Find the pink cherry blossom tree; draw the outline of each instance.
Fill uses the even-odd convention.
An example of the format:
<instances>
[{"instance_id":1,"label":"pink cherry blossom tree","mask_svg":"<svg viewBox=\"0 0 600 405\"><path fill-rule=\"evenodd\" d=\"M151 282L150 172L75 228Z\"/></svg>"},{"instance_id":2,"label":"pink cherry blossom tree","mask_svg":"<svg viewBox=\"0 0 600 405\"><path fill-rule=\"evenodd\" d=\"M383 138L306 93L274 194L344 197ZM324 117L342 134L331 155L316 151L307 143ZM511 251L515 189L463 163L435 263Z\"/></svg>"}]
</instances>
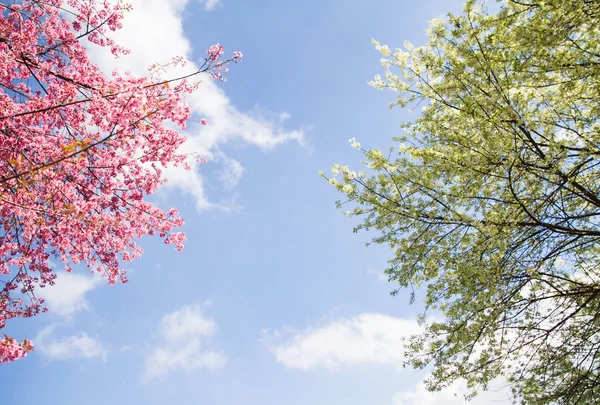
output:
<instances>
[{"instance_id":1,"label":"pink cherry blossom tree","mask_svg":"<svg viewBox=\"0 0 600 405\"><path fill-rule=\"evenodd\" d=\"M222 73L228 63L240 61L242 55L237 51L230 59L223 59L223 47L217 44L209 48L203 67L183 77L165 79L160 76L164 66L152 66L147 77L135 77L127 73L107 75L89 60L85 45L108 47L115 57L128 52L111 39L110 33L121 27L123 15L130 7L125 4L99 0L15 0L0 4L0 194L0 329L5 327L7 320L17 317L30 317L46 310L35 290L53 284L56 276L50 265L50 259L62 260L66 271L71 271L71 265L81 263L106 278L109 284L127 281L122 264L140 256L142 251L135 241L144 235L156 235L179 250L183 249L184 233L174 231L184 224L176 209L166 212L150 204L146 198L164 182L162 169L168 165L188 167L188 156L177 152L186 137L173 128L173 124L184 130L191 113L183 99L199 85L198 77L205 73L218 80L224 80ZM7 362L24 357L33 347L29 340L19 342L5 335L0 342L0 362ZM183 65L183 59L174 59L169 65Z\"/></svg>"}]
</instances>

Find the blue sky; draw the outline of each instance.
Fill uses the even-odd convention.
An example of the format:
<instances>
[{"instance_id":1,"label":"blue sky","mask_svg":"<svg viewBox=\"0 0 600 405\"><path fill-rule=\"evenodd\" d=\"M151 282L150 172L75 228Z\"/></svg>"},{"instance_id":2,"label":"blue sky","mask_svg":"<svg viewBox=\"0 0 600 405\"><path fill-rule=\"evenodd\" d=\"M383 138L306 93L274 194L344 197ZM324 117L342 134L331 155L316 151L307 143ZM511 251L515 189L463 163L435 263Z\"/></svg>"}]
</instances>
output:
<instances>
[{"instance_id":1,"label":"blue sky","mask_svg":"<svg viewBox=\"0 0 600 405\"><path fill-rule=\"evenodd\" d=\"M187 244L181 254L157 240L143 239L144 256L128 266L130 283L108 287L81 269L71 276L60 272L57 285L45 292L51 311L34 319L12 321L4 332L18 338L35 337L36 351L23 360L0 367L4 403L27 405L114 404L300 405L363 404L383 405L460 404L461 384L439 394L425 394L422 382L427 373L402 369L401 337L418 330L414 320L420 306L408 306L408 294L390 297L393 288L382 275L390 251L383 246L364 247L369 235L351 233L355 220L344 217L333 205L340 196L316 173L337 162L358 167L361 155L347 144L353 136L366 147L388 148L407 113L387 108L395 95L370 88L366 83L382 70L371 37L396 48L406 39L417 45L424 43L428 20L460 9L461 0L381 0L377 2L342 1L210 0L204 2L152 0L136 0L119 38L133 53L117 62L98 50L90 50L95 61L105 69L119 68L142 74L151 62L165 61L177 53L197 63L211 44L221 42L228 52L244 51L244 63L232 67L225 84L206 82L190 102L196 118L207 117L209 126L190 125L188 151L200 152L211 160L189 173L168 172L169 185L151 198L163 207L178 206L186 220ZM503 398L505 394L491 393L473 403L480 404Z\"/></svg>"}]
</instances>

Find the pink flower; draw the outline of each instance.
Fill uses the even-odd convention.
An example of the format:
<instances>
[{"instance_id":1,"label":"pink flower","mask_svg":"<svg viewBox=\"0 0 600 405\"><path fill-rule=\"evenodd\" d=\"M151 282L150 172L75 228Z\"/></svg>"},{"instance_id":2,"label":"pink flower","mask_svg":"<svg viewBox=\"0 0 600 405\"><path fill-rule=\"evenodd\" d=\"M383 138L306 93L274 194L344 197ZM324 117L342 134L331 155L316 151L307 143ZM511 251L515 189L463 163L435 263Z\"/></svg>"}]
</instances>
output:
<instances>
[{"instance_id":1,"label":"pink flower","mask_svg":"<svg viewBox=\"0 0 600 405\"><path fill-rule=\"evenodd\" d=\"M210 73L210 77L215 80L223 82L227 81L226 80L226 79L221 73L217 71L214 71Z\"/></svg>"},{"instance_id":2,"label":"pink flower","mask_svg":"<svg viewBox=\"0 0 600 405\"><path fill-rule=\"evenodd\" d=\"M215 61L224 53L224 48L218 43L216 44L211 46L207 52L208 55L210 60Z\"/></svg>"},{"instance_id":3,"label":"pink flower","mask_svg":"<svg viewBox=\"0 0 600 405\"><path fill-rule=\"evenodd\" d=\"M203 117L200 121L202 125L207 125L207 120L204 118Z\"/></svg>"}]
</instances>

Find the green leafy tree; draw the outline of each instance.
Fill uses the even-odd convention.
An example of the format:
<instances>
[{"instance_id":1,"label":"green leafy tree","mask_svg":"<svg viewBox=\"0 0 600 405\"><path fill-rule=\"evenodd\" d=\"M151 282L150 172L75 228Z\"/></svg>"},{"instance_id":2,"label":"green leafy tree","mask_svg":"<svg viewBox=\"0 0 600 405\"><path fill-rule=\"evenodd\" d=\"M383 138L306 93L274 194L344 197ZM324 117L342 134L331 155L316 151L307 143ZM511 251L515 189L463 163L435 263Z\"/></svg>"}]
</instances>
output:
<instances>
[{"instance_id":1,"label":"green leafy tree","mask_svg":"<svg viewBox=\"0 0 600 405\"><path fill-rule=\"evenodd\" d=\"M423 334L412 337L406 346L408 363L417 368L433 367L427 388L436 390L464 377L474 391L500 376L511 384L514 401L532 404L600 404L600 0L511 0L502 2L493 14L475 0L467 2L462 14L431 22L428 44L419 48L405 42L403 51L374 43L383 56L384 77L376 76L371 85L399 93L393 106L421 109L418 118L402 125L403 134L394 139L398 144L388 155L377 149L365 150L354 139L350 142L364 153L367 174L337 164L329 181L354 204L349 214L362 218L357 230L376 230L375 243L387 244L394 250L385 273L402 288L425 288L426 314L433 312L440 321L425 325Z\"/></svg>"}]
</instances>

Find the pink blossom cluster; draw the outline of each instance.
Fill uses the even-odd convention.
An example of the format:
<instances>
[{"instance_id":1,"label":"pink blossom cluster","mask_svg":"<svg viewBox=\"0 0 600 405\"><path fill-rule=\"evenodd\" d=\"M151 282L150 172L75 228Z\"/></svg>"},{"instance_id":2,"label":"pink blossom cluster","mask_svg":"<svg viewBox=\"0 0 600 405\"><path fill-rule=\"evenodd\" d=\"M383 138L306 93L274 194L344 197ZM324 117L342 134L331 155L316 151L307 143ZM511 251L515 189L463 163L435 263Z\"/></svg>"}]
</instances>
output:
<instances>
[{"instance_id":1,"label":"pink blossom cluster","mask_svg":"<svg viewBox=\"0 0 600 405\"><path fill-rule=\"evenodd\" d=\"M56 276L48 261L53 258L63 262L67 271L71 271L73 265L82 264L106 278L109 284L128 281L121 264L141 256L142 250L135 241L144 235L157 235L178 250L182 250L185 234L173 231L184 224L176 208L166 212L148 202L146 198L164 182L163 169L169 165L187 167L187 156L177 151L186 138L168 123L185 130L190 111L183 98L198 87L191 79L202 72L222 78L218 70L224 71L228 62L241 60L241 53L235 53L232 59L222 60L223 47L217 43L209 49L207 60L199 70L184 77L165 80L159 76L163 66L157 65L151 68L149 78L115 73L109 78L89 60L82 41L87 40L98 46L109 47L114 55L128 53L110 38L110 32L120 28L126 6L106 0L49 0L42 3L36 0L21 0L17 3L0 3L0 136L0 328L4 328L7 320L17 317L29 317L45 311L43 300L36 298L35 290L53 284ZM8 337L0 343L0 363L23 357L32 346L27 340L21 345ZM69 21L60 13L66 6L74 10ZM170 64L184 64L180 57Z\"/></svg>"},{"instance_id":2,"label":"pink blossom cluster","mask_svg":"<svg viewBox=\"0 0 600 405\"><path fill-rule=\"evenodd\" d=\"M210 73L210 77L215 80L223 82L227 81L226 80L226 79L221 73L217 71L214 71Z\"/></svg>"},{"instance_id":3,"label":"pink blossom cluster","mask_svg":"<svg viewBox=\"0 0 600 405\"><path fill-rule=\"evenodd\" d=\"M208 58L213 61L215 61L219 59L224 53L224 47L218 43L216 44L211 46L207 51Z\"/></svg>"},{"instance_id":4,"label":"pink blossom cluster","mask_svg":"<svg viewBox=\"0 0 600 405\"><path fill-rule=\"evenodd\" d=\"M233 53L233 57L232 60L236 63L238 63L242 61L243 56L242 52L238 51L236 51Z\"/></svg>"},{"instance_id":5,"label":"pink blossom cluster","mask_svg":"<svg viewBox=\"0 0 600 405\"><path fill-rule=\"evenodd\" d=\"M238 63L242 61L243 54L239 51L235 51L232 58L225 61L223 61L220 59L224 52L224 48L219 44L214 44L216 45L211 46L207 52L206 52L208 56L205 62L205 65L209 65L213 68L209 75L213 79L218 81L225 82L226 78L218 71L228 72L228 63L231 62Z\"/></svg>"},{"instance_id":6,"label":"pink blossom cluster","mask_svg":"<svg viewBox=\"0 0 600 405\"><path fill-rule=\"evenodd\" d=\"M18 343L16 340L5 335L3 340L0 340L0 363L5 363L20 359L26 356L28 352L33 350L33 346L30 340L25 339L22 343Z\"/></svg>"}]
</instances>

